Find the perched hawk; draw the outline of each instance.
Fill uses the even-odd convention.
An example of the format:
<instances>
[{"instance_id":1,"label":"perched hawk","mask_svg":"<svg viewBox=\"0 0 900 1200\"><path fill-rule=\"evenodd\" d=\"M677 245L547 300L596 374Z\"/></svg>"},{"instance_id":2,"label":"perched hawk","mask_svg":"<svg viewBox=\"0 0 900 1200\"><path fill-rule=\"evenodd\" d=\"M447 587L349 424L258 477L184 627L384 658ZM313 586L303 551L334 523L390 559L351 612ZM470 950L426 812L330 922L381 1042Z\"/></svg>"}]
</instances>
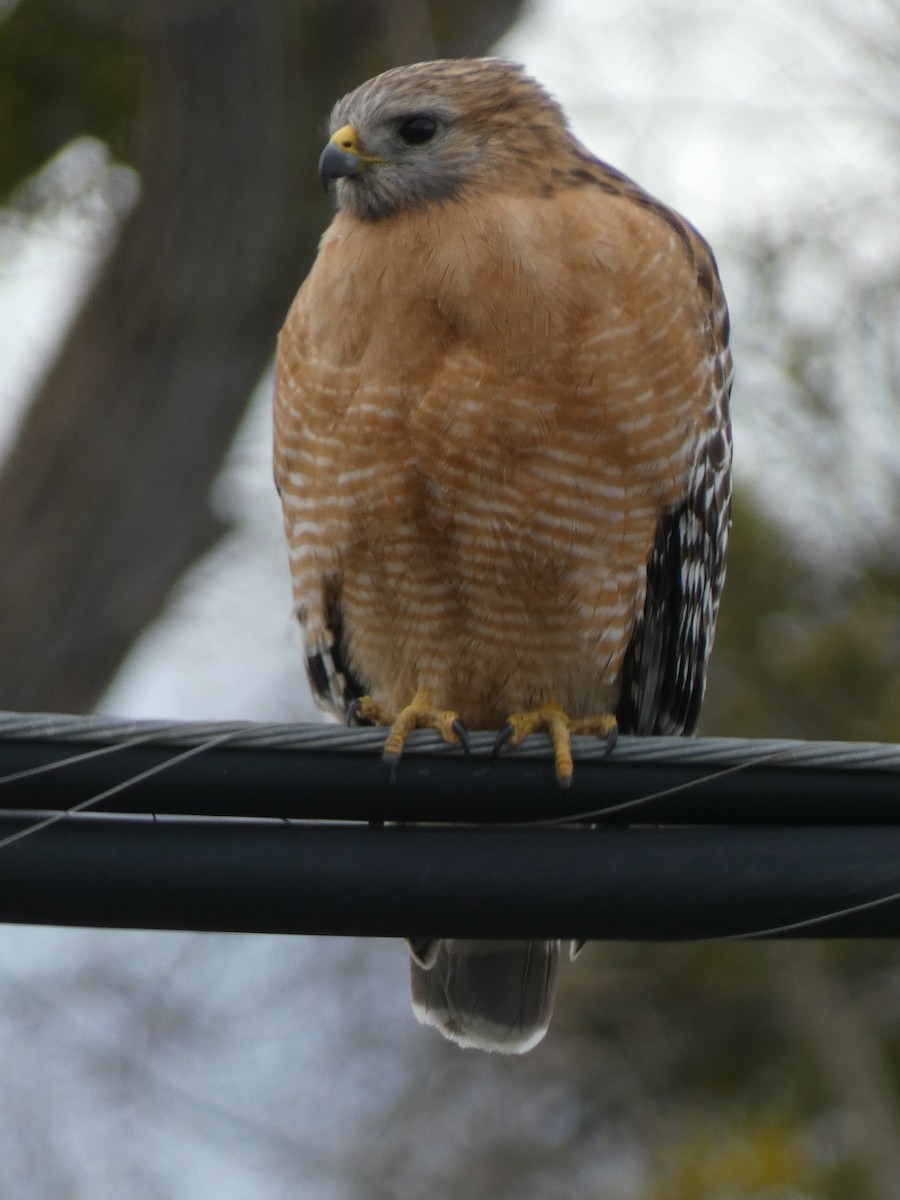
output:
<instances>
[{"instance_id":1,"label":"perched hawk","mask_svg":"<svg viewBox=\"0 0 900 1200\"><path fill-rule=\"evenodd\" d=\"M275 404L275 462L311 688L326 710L390 726L385 753L396 760L410 731L422 725L465 744L467 728L497 729L499 745L547 730L561 785L571 780L570 732L690 734L698 717L722 585L730 512L730 463L728 315L712 251L691 225L592 154L571 135L560 107L515 64L497 58L429 62L387 71L337 102L320 168L325 185L334 180L338 210L279 336ZM547 1029L555 984L558 943L411 942L416 1015L462 1044L516 1053L536 1043Z\"/></svg>"}]
</instances>

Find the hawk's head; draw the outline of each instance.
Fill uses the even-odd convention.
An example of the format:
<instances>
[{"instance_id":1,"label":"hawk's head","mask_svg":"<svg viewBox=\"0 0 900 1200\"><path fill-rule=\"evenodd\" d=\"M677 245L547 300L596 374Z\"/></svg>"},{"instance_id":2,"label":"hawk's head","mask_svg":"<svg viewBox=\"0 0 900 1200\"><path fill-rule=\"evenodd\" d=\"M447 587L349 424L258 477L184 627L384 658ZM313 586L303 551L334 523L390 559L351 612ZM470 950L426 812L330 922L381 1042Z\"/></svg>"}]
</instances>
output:
<instances>
[{"instance_id":1,"label":"hawk's head","mask_svg":"<svg viewBox=\"0 0 900 1200\"><path fill-rule=\"evenodd\" d=\"M324 186L336 179L338 207L361 218L375 220L432 202L457 198L465 191L511 186L515 178L523 176L545 188L555 158L570 151L573 143L560 107L517 64L501 59L437 60L393 69L365 83L336 103L329 124L330 140L319 161Z\"/></svg>"}]
</instances>

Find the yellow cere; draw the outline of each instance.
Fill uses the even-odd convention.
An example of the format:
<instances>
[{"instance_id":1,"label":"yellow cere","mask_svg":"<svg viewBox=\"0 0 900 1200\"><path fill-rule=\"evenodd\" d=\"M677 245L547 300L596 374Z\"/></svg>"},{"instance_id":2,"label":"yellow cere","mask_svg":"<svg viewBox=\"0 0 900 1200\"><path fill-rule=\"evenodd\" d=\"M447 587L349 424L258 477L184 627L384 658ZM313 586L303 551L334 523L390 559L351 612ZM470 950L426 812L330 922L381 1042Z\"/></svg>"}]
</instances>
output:
<instances>
[{"instance_id":1,"label":"yellow cere","mask_svg":"<svg viewBox=\"0 0 900 1200\"><path fill-rule=\"evenodd\" d=\"M376 156L366 155L359 150L358 143L358 135L356 130L352 125L348 124L339 129L332 135L331 140L342 151L352 154L362 162L378 162L382 160Z\"/></svg>"}]
</instances>

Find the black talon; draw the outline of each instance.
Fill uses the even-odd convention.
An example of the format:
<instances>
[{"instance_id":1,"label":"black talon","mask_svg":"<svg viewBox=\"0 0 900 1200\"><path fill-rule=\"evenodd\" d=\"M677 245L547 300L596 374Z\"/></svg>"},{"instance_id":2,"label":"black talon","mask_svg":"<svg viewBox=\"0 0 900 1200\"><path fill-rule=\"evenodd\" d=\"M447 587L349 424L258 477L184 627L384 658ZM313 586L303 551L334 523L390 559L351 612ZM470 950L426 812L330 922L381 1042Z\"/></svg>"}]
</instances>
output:
<instances>
[{"instance_id":1,"label":"black talon","mask_svg":"<svg viewBox=\"0 0 900 1200\"><path fill-rule=\"evenodd\" d=\"M606 736L605 743L605 754L609 754L614 748L618 739L618 726L614 725Z\"/></svg>"},{"instance_id":2,"label":"black talon","mask_svg":"<svg viewBox=\"0 0 900 1200\"><path fill-rule=\"evenodd\" d=\"M514 731L513 725L508 721L496 735L492 749L492 756L497 758Z\"/></svg>"},{"instance_id":3,"label":"black talon","mask_svg":"<svg viewBox=\"0 0 900 1200\"><path fill-rule=\"evenodd\" d=\"M345 716L345 724L349 727L357 726L357 715L361 706L359 698L351 701L347 708Z\"/></svg>"},{"instance_id":4,"label":"black talon","mask_svg":"<svg viewBox=\"0 0 900 1200\"><path fill-rule=\"evenodd\" d=\"M471 753L471 744L467 728L458 717L452 723L451 728L458 740L465 754L468 755Z\"/></svg>"}]
</instances>

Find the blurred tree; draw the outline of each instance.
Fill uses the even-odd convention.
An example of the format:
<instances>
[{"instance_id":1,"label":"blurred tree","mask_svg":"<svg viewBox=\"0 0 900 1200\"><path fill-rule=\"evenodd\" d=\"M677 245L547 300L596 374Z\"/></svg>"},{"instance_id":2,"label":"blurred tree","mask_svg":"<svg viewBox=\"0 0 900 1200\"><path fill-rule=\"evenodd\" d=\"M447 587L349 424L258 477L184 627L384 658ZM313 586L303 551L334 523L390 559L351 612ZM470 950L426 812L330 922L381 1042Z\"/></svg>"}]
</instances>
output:
<instances>
[{"instance_id":1,"label":"blurred tree","mask_svg":"<svg viewBox=\"0 0 900 1200\"><path fill-rule=\"evenodd\" d=\"M829 562L812 562L784 531L760 512L745 493L737 494L727 579L701 728L707 735L900 741L900 567L890 547L872 546L848 571Z\"/></svg>"},{"instance_id":2,"label":"blurred tree","mask_svg":"<svg viewBox=\"0 0 900 1200\"><path fill-rule=\"evenodd\" d=\"M138 106L138 76L141 66L138 42L133 24L134 11L124 18L114 0L39 0L21 0L0 28L0 197L7 197L72 138L89 133L105 142L116 157L125 158L133 153L133 135Z\"/></svg>"},{"instance_id":3,"label":"blurred tree","mask_svg":"<svg viewBox=\"0 0 900 1200\"><path fill-rule=\"evenodd\" d=\"M7 189L67 137L88 131L107 138L139 171L142 192L28 415L0 478L0 612L0 704L5 708L83 710L92 707L135 638L159 610L174 581L221 533L208 504L209 489L240 416L273 348L275 334L329 214L314 171L324 119L334 99L368 76L392 65L391 44L413 57L486 51L516 16L521 0L412 5L402 14L373 0L289 0L257 6L210 0L188 6L173 0L123 7L107 0L21 1L4 26L0 63L12 67L0 90L0 128L16 129L0 180Z\"/></svg>"}]
</instances>

